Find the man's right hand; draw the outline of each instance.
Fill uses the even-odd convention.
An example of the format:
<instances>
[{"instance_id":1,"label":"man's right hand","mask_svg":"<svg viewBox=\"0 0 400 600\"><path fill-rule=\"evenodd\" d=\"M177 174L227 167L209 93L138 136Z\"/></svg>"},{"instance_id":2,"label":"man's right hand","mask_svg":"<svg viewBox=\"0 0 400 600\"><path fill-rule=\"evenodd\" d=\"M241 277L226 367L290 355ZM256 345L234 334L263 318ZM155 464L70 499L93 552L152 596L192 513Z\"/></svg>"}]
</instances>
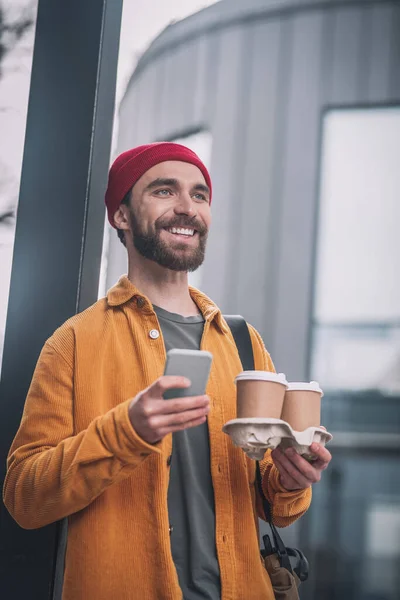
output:
<instances>
[{"instance_id":1,"label":"man's right hand","mask_svg":"<svg viewBox=\"0 0 400 600\"><path fill-rule=\"evenodd\" d=\"M168 376L162 376L145 390L139 393L131 402L129 408L129 418L137 434L145 441L150 444L154 444L170 433L197 426L205 422L209 411L209 396L188 397L168 400L163 399L163 395L167 390L179 388L186 388L190 386L190 381L184 377Z\"/></svg>"}]
</instances>

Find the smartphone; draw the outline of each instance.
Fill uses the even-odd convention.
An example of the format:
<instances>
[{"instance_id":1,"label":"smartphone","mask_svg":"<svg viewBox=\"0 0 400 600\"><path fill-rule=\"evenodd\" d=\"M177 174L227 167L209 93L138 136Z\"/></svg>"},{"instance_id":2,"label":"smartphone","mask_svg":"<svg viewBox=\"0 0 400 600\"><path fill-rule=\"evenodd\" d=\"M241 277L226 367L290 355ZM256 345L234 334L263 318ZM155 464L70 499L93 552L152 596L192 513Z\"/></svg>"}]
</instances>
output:
<instances>
[{"instance_id":1,"label":"smartphone","mask_svg":"<svg viewBox=\"0 0 400 600\"><path fill-rule=\"evenodd\" d=\"M196 396L200 396L205 394L213 357L210 352L198 350L172 349L167 354L167 358L164 375L173 376L182 376L187 378L191 381L191 385L187 388L171 389L164 393L164 399L169 399Z\"/></svg>"}]
</instances>

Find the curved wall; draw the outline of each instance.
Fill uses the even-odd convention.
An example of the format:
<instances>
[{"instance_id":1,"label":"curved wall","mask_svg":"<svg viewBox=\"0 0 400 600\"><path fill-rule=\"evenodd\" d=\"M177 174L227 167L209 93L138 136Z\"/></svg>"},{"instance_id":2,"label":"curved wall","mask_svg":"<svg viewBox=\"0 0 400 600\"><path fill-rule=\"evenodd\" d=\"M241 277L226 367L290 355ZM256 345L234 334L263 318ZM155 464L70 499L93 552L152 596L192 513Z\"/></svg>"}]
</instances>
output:
<instances>
[{"instance_id":1,"label":"curved wall","mask_svg":"<svg viewBox=\"0 0 400 600\"><path fill-rule=\"evenodd\" d=\"M153 43L140 60L121 104L118 152L138 144L181 137L198 130L208 130L212 136L211 171L214 185L213 222L201 288L214 299L226 313L241 313L260 330L277 366L292 378L306 378L309 349L309 330L313 288L313 274L320 151L321 116L328 107L400 103L400 5L394 1L320 2L256 1L229 2L223 1L167 28ZM122 269L119 241L112 235L110 254L109 285Z\"/></svg>"}]
</instances>

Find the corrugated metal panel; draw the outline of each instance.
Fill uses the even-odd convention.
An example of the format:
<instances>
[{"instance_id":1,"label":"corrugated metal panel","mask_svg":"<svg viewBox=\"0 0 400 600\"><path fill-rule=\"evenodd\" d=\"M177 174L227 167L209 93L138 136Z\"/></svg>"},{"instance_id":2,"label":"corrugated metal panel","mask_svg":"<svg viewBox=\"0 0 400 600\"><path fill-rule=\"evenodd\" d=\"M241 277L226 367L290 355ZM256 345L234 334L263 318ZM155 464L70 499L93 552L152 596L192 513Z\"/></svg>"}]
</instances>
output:
<instances>
[{"instance_id":1,"label":"corrugated metal panel","mask_svg":"<svg viewBox=\"0 0 400 600\"><path fill-rule=\"evenodd\" d=\"M244 206L249 210L254 209L254 201L251 205L246 194L247 188L243 173L247 158L246 134L248 123L250 104L251 69L249 68L253 61L253 42L254 28L252 23L243 28L243 47L239 62L236 66L240 74L240 84L237 92L238 100L238 114L234 124L235 134L235 149L234 160L230 170L234 188L234 194L230 201L231 218L230 222L231 226L228 250L229 262L227 276L227 287L225 291L228 313L237 305L239 283L238 263L241 251L246 241L242 236L243 232L242 225L242 210Z\"/></svg>"},{"instance_id":2,"label":"corrugated metal panel","mask_svg":"<svg viewBox=\"0 0 400 600\"><path fill-rule=\"evenodd\" d=\"M390 97L390 81L391 49L392 37L391 39L393 16L394 11L392 6L372 6L370 38L370 65L368 83L365 98L367 102L381 102ZM398 34L400 37L400 30ZM398 64L400 66L400 59Z\"/></svg>"},{"instance_id":3,"label":"corrugated metal panel","mask_svg":"<svg viewBox=\"0 0 400 600\"><path fill-rule=\"evenodd\" d=\"M292 39L292 61L290 73L290 84L287 90L288 100L286 116L286 143L283 157L282 188L277 202L281 208L274 224L279 234L279 247L275 275L271 283L276 294L273 315L275 326L273 348L275 360L293 381L303 376L306 366L308 338L312 268L314 220L316 210L315 199L315 183L317 176L320 98L320 75L322 67L323 21L321 13L308 13L293 20Z\"/></svg>"},{"instance_id":4,"label":"corrugated metal panel","mask_svg":"<svg viewBox=\"0 0 400 600\"><path fill-rule=\"evenodd\" d=\"M149 68L142 73L138 87L138 93L136 97L137 114L131 113L132 117L137 121L137 126L136 135L138 144L147 143L155 140L159 130L159 122L155 123L155 116L159 117L159 96L162 95L164 70L161 62L149 64Z\"/></svg>"},{"instance_id":5,"label":"corrugated metal panel","mask_svg":"<svg viewBox=\"0 0 400 600\"><path fill-rule=\"evenodd\" d=\"M390 96L392 100L398 102L400 97L400 67L399 69L400 61L400 6L397 1L393 6L392 34L391 35L391 50L392 54L391 58L390 91Z\"/></svg>"},{"instance_id":6,"label":"corrugated metal panel","mask_svg":"<svg viewBox=\"0 0 400 600\"><path fill-rule=\"evenodd\" d=\"M335 26L334 33L334 47L333 58L330 71L331 75L331 90L330 103L354 103L359 101L357 83L359 79L359 72L361 48L360 42L362 33L362 11L358 8L347 8L340 10L336 10Z\"/></svg>"},{"instance_id":7,"label":"corrugated metal panel","mask_svg":"<svg viewBox=\"0 0 400 600\"><path fill-rule=\"evenodd\" d=\"M119 108L119 120L120 124L118 132L117 149L117 154L127 149L132 145L132 140L137 140L137 124L138 126L137 112L139 89L136 85L130 88Z\"/></svg>"},{"instance_id":8,"label":"corrugated metal panel","mask_svg":"<svg viewBox=\"0 0 400 600\"><path fill-rule=\"evenodd\" d=\"M210 86L209 81L210 80L209 73L211 59L218 65L218 53L210 54L210 36L203 36L197 42L197 59L193 66L192 70L196 78L193 87L190 91L193 97L193 111L192 120L195 126L200 126L205 125L208 121L207 116L207 105L212 103L212 98L215 93L215 88Z\"/></svg>"},{"instance_id":9,"label":"corrugated metal panel","mask_svg":"<svg viewBox=\"0 0 400 600\"><path fill-rule=\"evenodd\" d=\"M165 56L165 61L164 86L160 95L162 100L160 108L160 116L158 138L165 139L173 134L179 134L187 128L188 122L192 122L194 109L194 99L196 91L196 73L193 67L196 63L197 57L197 41L183 46L178 47Z\"/></svg>"},{"instance_id":10,"label":"corrugated metal panel","mask_svg":"<svg viewBox=\"0 0 400 600\"><path fill-rule=\"evenodd\" d=\"M206 36L208 46L207 57L207 70L206 99L203 107L205 127L211 131L212 125L215 121L215 115L217 108L217 101L218 81L221 63L223 59L221 55L221 50L224 38L218 34L213 33Z\"/></svg>"},{"instance_id":11,"label":"corrugated metal panel","mask_svg":"<svg viewBox=\"0 0 400 600\"><path fill-rule=\"evenodd\" d=\"M125 96L123 101L120 106L119 122L118 141L117 145L118 149L118 153L122 152L131 147L132 140L135 140L135 145L139 137L138 132L140 124L140 105L144 103L143 94L141 93L140 80L139 78L137 85L131 87Z\"/></svg>"},{"instance_id":12,"label":"corrugated metal panel","mask_svg":"<svg viewBox=\"0 0 400 600\"><path fill-rule=\"evenodd\" d=\"M271 267L275 259L271 233L274 227L272 209L274 202L274 181L278 175L276 153L280 132L281 120L277 118L280 106L280 89L277 83L283 65L281 48L282 34L282 25L280 21L256 24L252 29L253 46L251 62L249 68L250 78L248 111L243 117L246 125L242 141L243 145L243 164L240 170L240 183L241 205L239 209L240 223L238 238L232 240L236 247L233 258L235 290L233 294L234 304L232 308L237 311L239 307L246 317L259 329L265 332L268 344L272 337L272 329L266 315L271 306L271 292L270 279Z\"/></svg>"},{"instance_id":13,"label":"corrugated metal panel","mask_svg":"<svg viewBox=\"0 0 400 600\"><path fill-rule=\"evenodd\" d=\"M240 101L240 89L242 81L241 64L241 57L244 49L245 35L243 27L235 27L222 33L220 40L220 53L215 93L216 104L211 129L213 136L212 161L213 193L214 197L213 212L213 226L210 234L204 272L204 288L206 292L212 289L213 295L217 302L227 311L230 304L226 294L231 261L229 256L230 238L234 224L235 215L232 206L236 194L233 167L236 162L236 155L240 150L240 141L237 136L237 124L240 117L239 111Z\"/></svg>"}]
</instances>

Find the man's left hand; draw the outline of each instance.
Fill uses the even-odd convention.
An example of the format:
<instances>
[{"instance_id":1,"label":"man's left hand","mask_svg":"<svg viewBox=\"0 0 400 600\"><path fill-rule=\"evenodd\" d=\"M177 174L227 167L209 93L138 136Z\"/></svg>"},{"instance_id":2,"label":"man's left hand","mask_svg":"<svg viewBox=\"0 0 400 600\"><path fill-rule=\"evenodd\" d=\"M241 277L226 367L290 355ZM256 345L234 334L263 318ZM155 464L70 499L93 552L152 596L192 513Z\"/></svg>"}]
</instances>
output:
<instances>
[{"instance_id":1,"label":"man's left hand","mask_svg":"<svg viewBox=\"0 0 400 600\"><path fill-rule=\"evenodd\" d=\"M323 446L314 442L310 448L312 452L317 458L311 463L298 454L294 448L289 448L284 452L279 448L275 448L272 452L272 456L275 465L279 471L281 484L288 491L292 491L305 489L320 481L322 471L327 468L332 457L329 451Z\"/></svg>"}]
</instances>

